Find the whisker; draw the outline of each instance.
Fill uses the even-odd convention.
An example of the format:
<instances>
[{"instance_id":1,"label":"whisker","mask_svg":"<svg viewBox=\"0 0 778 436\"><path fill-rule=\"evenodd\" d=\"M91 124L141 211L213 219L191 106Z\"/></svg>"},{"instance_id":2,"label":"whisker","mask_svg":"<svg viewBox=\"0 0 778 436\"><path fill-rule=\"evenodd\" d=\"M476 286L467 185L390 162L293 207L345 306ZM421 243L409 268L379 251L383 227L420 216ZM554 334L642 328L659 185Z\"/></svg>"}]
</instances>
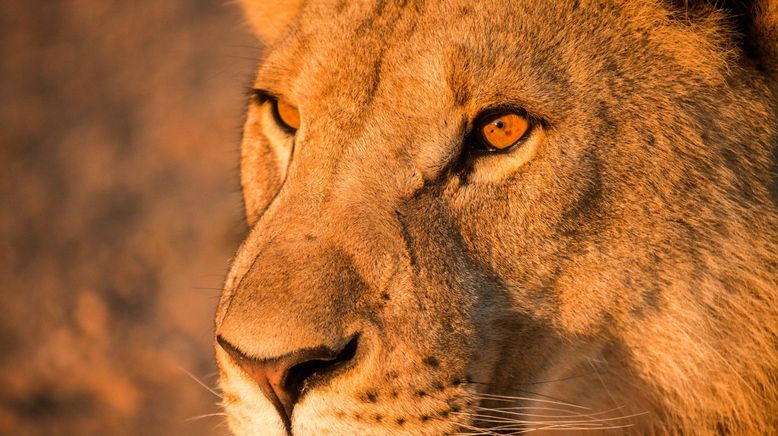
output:
<instances>
[{"instance_id":1,"label":"whisker","mask_svg":"<svg viewBox=\"0 0 778 436\"><path fill-rule=\"evenodd\" d=\"M587 420L580 419L578 420L568 420L563 422L571 423L582 422L580 423L587 422L598 423L607 422L630 419L649 414L648 410L643 412L635 413L627 415L623 415L614 417L600 418L594 418ZM610 413L623 407L624 406L622 406L602 412L589 415L582 415L578 417L592 417L599 414L600 415L607 413Z\"/></svg>"},{"instance_id":2,"label":"whisker","mask_svg":"<svg viewBox=\"0 0 778 436\"><path fill-rule=\"evenodd\" d=\"M515 383L516 386L528 386L546 384L567 381L588 376L584 374L579 374L566 377L556 379L536 381L535 382ZM491 386L495 384L492 383L471 380L466 383Z\"/></svg>"},{"instance_id":3,"label":"whisker","mask_svg":"<svg viewBox=\"0 0 778 436\"><path fill-rule=\"evenodd\" d=\"M220 413L213 413L200 415L185 419L184 422L188 422L202 419L211 417L222 416L227 416L227 414L223 412L218 412Z\"/></svg>"},{"instance_id":4,"label":"whisker","mask_svg":"<svg viewBox=\"0 0 778 436\"><path fill-rule=\"evenodd\" d=\"M514 425L522 424L523 425L577 425L602 426L604 421L610 421L608 420L600 420L596 419L590 420L569 420L565 421L555 420L548 421L540 420L526 420L510 418L488 416L488 415L471 414L463 412L459 412L455 414L472 418L479 422L492 423L498 423ZM627 419L627 417L621 417L620 419Z\"/></svg>"},{"instance_id":5,"label":"whisker","mask_svg":"<svg viewBox=\"0 0 778 436\"><path fill-rule=\"evenodd\" d=\"M201 386L221 400L224 397L221 395L213 389L208 386L191 373L184 368L180 366L178 368L186 374L197 383Z\"/></svg>"},{"instance_id":6,"label":"whisker","mask_svg":"<svg viewBox=\"0 0 778 436\"><path fill-rule=\"evenodd\" d=\"M478 393L473 396L476 397L482 397L480 399L490 400L511 402L516 401L529 401L546 403L559 405L564 406L573 407L586 410L591 410L591 408L580 405L565 402L561 401L554 401L550 400L526 397L516 397L512 396L498 395L482 393Z\"/></svg>"},{"instance_id":7,"label":"whisker","mask_svg":"<svg viewBox=\"0 0 778 436\"><path fill-rule=\"evenodd\" d=\"M591 366L595 373L612 404L616 405L616 402L610 391L606 385L605 382L593 360L589 358L587 358L589 365Z\"/></svg>"},{"instance_id":8,"label":"whisker","mask_svg":"<svg viewBox=\"0 0 778 436\"><path fill-rule=\"evenodd\" d=\"M480 423L486 424L488 428L481 429L473 425L459 424L463 429L484 432L475 434L523 434L535 431L575 431L619 429L633 427L635 423L619 423L618 421L626 420L640 416L647 415L648 411L621 416L600 418L596 417L612 413L624 407L620 406L615 408L587 414L563 415L536 415L541 418L552 418L554 419L534 420L519 419L503 416L485 415L481 413L458 412L453 415L466 417L476 422L476 426ZM535 415L521 412L509 412L505 414L513 414L523 417L530 417ZM476 407L476 409L484 409L488 412L506 413L504 410ZM588 419L569 419L571 418L590 418ZM472 434L474 433L459 433L463 434Z\"/></svg>"},{"instance_id":9,"label":"whisker","mask_svg":"<svg viewBox=\"0 0 778 436\"><path fill-rule=\"evenodd\" d=\"M462 423L458 423L459 426L468 430L470 430L478 433L471 433L469 434L488 435L492 435L499 436L499 434L489 430L476 427L466 424Z\"/></svg>"},{"instance_id":10,"label":"whisker","mask_svg":"<svg viewBox=\"0 0 778 436\"><path fill-rule=\"evenodd\" d=\"M622 420L634 418L639 416L643 416L649 414L648 410L643 412L635 413L633 414L607 418L597 418L587 422L606 422ZM572 420L567 422L573 422ZM581 421L584 422L586 421Z\"/></svg>"},{"instance_id":11,"label":"whisker","mask_svg":"<svg viewBox=\"0 0 778 436\"><path fill-rule=\"evenodd\" d=\"M525 394L533 395L545 398L552 400L563 402L567 402L566 400L548 395L542 394L535 392L523 390L517 390L517 392ZM578 405L578 406L583 407L583 406ZM573 404L575 403L570 403Z\"/></svg>"},{"instance_id":12,"label":"whisker","mask_svg":"<svg viewBox=\"0 0 778 436\"><path fill-rule=\"evenodd\" d=\"M531 421L521 420L513 420L510 418L486 416L480 415L486 418L493 419L491 422L500 422L511 421L519 423L527 423L539 425L576 424L600 424L600 423L624 420L647 414L649 412L642 412L629 415L607 418L578 419L559 421L539 421L535 420ZM487 421L486 419L479 418L478 420ZM476 414L471 416L480 416Z\"/></svg>"},{"instance_id":13,"label":"whisker","mask_svg":"<svg viewBox=\"0 0 778 436\"><path fill-rule=\"evenodd\" d=\"M592 428L588 427L565 427L551 426L536 428L528 429L512 433L510 434L514 435L523 434L535 431L543 430L554 431L573 431L592 430L596 430L600 431L604 430L619 429L628 428L634 426L631 424L627 425L609 426Z\"/></svg>"},{"instance_id":14,"label":"whisker","mask_svg":"<svg viewBox=\"0 0 778 436\"><path fill-rule=\"evenodd\" d=\"M534 430L553 429L563 429L575 427L575 428L582 429L594 430L596 429L600 430L606 428L601 424L579 424L575 425L561 424L557 424L545 425L541 427L537 427L533 428L526 425L514 424L516 425L507 425L495 427L491 428L502 432L506 431L515 430L520 432L528 430L536 431ZM517 434L515 433L509 433L512 434Z\"/></svg>"},{"instance_id":15,"label":"whisker","mask_svg":"<svg viewBox=\"0 0 778 436\"><path fill-rule=\"evenodd\" d=\"M557 415L570 417L583 416L595 415L599 413L576 413L576 411L561 408L549 407L534 407L530 406L524 407L504 407L493 408L482 406L474 406L478 409L497 413L530 415L526 412L516 412L516 410L542 410L558 412L564 412L566 415ZM551 416L553 415L548 415L536 414L539 416Z\"/></svg>"},{"instance_id":16,"label":"whisker","mask_svg":"<svg viewBox=\"0 0 778 436\"><path fill-rule=\"evenodd\" d=\"M542 397L552 400L557 401L564 403L566 403L566 401L560 398L558 398L551 396L530 391L522 390L517 390L517 392ZM490 385L487 383L470 382L470 383L479 384ZM479 393L477 394L488 395L495 395L493 394ZM583 407L584 406L576 405L575 406ZM503 396L501 397L505 397L507 396Z\"/></svg>"},{"instance_id":17,"label":"whisker","mask_svg":"<svg viewBox=\"0 0 778 436\"><path fill-rule=\"evenodd\" d=\"M456 416L462 416L466 417L471 418L479 422L497 423L524 424L536 424L539 422L520 420L511 418L507 418L495 417L464 412L451 413Z\"/></svg>"},{"instance_id":18,"label":"whisker","mask_svg":"<svg viewBox=\"0 0 778 436\"><path fill-rule=\"evenodd\" d=\"M498 408L488 408L481 406L474 406L475 409L511 415L522 416L557 418L591 417L608 414L623 408L625 406L621 406L598 412L588 413L576 413L558 408L544 408L522 407ZM513 412L517 409L537 409L567 412L569 413L565 415L530 414L532 413L518 412Z\"/></svg>"}]
</instances>

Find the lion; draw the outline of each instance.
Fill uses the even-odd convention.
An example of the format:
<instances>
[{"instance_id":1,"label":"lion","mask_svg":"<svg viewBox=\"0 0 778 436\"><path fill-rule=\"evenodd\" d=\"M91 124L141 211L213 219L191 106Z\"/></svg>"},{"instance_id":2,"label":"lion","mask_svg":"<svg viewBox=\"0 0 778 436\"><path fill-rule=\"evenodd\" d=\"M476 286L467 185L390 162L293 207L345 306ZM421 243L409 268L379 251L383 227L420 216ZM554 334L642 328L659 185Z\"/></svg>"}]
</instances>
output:
<instances>
[{"instance_id":1,"label":"lion","mask_svg":"<svg viewBox=\"0 0 778 436\"><path fill-rule=\"evenodd\" d=\"M224 406L231 431L239 435L404 435L564 433L663 434L778 434L778 226L774 180L778 139L778 1L566 0L557 1L381 0L242 0L249 22L266 48L251 86L241 149L241 182L249 233L233 260L216 314L215 346Z\"/></svg>"}]
</instances>

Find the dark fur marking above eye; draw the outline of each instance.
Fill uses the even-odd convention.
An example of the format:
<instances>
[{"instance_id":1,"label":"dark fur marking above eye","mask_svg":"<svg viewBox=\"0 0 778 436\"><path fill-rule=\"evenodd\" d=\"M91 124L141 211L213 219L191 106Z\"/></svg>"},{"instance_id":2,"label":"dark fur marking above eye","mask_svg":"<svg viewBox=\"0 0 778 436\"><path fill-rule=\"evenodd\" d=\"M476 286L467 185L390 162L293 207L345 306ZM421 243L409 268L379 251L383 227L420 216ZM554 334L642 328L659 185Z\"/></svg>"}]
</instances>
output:
<instances>
[{"instance_id":1,"label":"dark fur marking above eye","mask_svg":"<svg viewBox=\"0 0 778 436\"><path fill-rule=\"evenodd\" d=\"M446 67L446 74L447 84L453 95L453 99L456 106L461 107L465 106L471 98L471 90L474 80L467 67L471 61L472 56L466 48L460 44L454 46L448 56Z\"/></svg>"},{"instance_id":2,"label":"dark fur marking above eye","mask_svg":"<svg viewBox=\"0 0 778 436\"><path fill-rule=\"evenodd\" d=\"M397 417L396 422L399 426L403 426L405 424L406 420L403 418L398 418Z\"/></svg>"},{"instance_id":3,"label":"dark fur marking above eye","mask_svg":"<svg viewBox=\"0 0 778 436\"><path fill-rule=\"evenodd\" d=\"M383 59L385 55L384 50L380 50L380 51L372 69L372 73L369 78L366 96L366 100L365 105L366 105L373 101L380 85L382 68L383 63Z\"/></svg>"}]
</instances>

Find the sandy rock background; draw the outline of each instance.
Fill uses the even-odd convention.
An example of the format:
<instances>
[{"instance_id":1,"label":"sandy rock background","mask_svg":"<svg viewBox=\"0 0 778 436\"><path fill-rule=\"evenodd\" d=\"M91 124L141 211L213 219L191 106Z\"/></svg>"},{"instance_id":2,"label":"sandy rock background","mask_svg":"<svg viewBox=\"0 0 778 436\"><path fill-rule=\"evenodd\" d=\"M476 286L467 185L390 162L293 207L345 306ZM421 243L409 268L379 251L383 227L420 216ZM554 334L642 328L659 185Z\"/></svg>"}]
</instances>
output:
<instances>
[{"instance_id":1,"label":"sandy rock background","mask_svg":"<svg viewBox=\"0 0 778 436\"><path fill-rule=\"evenodd\" d=\"M191 420L198 415L218 413L217 398L187 375L187 371L210 386L216 383L212 349L212 317L228 262L244 233L237 170L237 156L245 89L259 53L258 45L247 31L236 4L217 0L175 0L132 2L113 0L0 0L0 435L221 435L228 432L220 416Z\"/></svg>"}]
</instances>

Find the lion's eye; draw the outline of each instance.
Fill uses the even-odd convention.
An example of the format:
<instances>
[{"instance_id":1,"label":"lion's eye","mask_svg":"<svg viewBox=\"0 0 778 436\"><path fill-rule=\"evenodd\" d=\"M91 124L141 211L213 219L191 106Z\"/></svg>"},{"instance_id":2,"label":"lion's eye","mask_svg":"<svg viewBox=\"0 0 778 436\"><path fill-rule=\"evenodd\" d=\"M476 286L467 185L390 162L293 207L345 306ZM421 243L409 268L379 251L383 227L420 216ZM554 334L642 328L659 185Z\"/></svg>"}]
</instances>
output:
<instances>
[{"instance_id":1,"label":"lion's eye","mask_svg":"<svg viewBox=\"0 0 778 436\"><path fill-rule=\"evenodd\" d=\"M503 113L491 114L475 124L479 134L480 144L482 149L489 151L506 151L518 143L524 138L530 127L530 122L526 117L514 112L501 112Z\"/></svg>"},{"instance_id":2,"label":"lion's eye","mask_svg":"<svg viewBox=\"0 0 778 436\"><path fill-rule=\"evenodd\" d=\"M277 123L283 128L293 134L299 128L301 123L299 110L295 107L281 100L273 99L271 103L274 117Z\"/></svg>"}]
</instances>

